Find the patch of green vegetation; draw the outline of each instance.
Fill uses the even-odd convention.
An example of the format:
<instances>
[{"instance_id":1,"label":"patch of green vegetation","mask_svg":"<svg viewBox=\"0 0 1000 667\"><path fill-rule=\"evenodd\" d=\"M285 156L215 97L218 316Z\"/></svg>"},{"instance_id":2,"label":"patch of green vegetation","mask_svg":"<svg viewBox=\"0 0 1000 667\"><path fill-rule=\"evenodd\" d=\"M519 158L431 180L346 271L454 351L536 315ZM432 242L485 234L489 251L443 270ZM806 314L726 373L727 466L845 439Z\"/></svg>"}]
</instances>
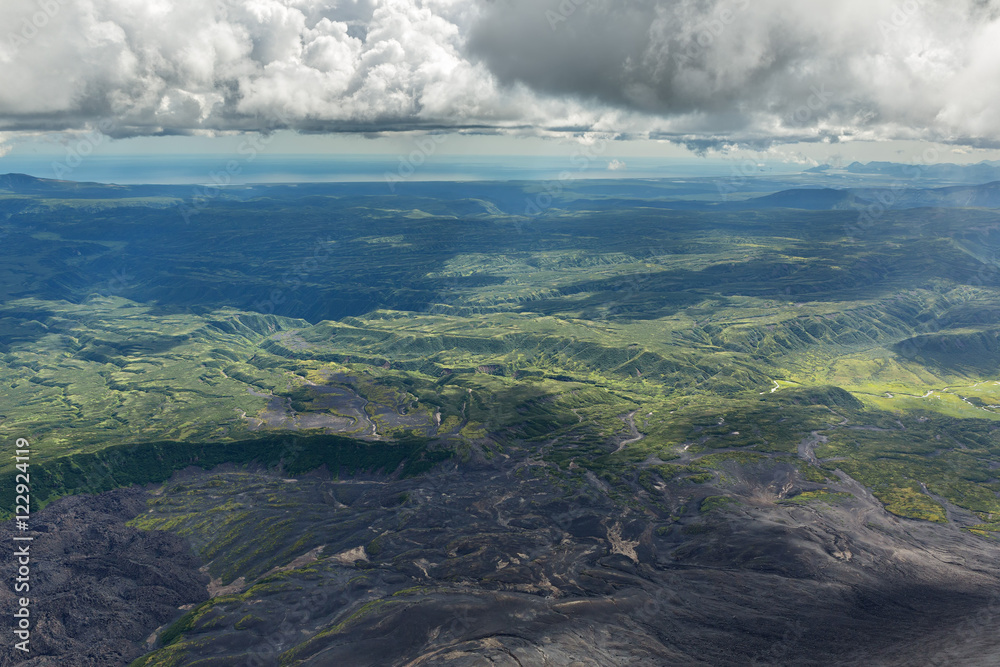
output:
<instances>
[{"instance_id":1,"label":"patch of green vegetation","mask_svg":"<svg viewBox=\"0 0 1000 667\"><path fill-rule=\"evenodd\" d=\"M1000 415L1000 353L994 325L978 316L1000 305L1000 291L981 275L989 269L970 240L991 221L990 212L954 209L945 220L925 212L888 213L861 245L842 242L849 213L836 211L695 212L609 207L581 191L532 223L530 233L515 233L503 212L522 205L528 185L495 186L493 199L434 199L444 192L429 184L419 204L372 196L305 197L302 192L208 202L195 226L182 225L167 196L114 198L114 191L3 195L3 205L17 207L18 223L1 223L12 281L0 281L0 382L4 387L0 436L9 440L31 434L40 505L65 493L164 480L178 466L229 460L304 470L322 465L419 473L453 452L490 457L514 445L569 474L561 485L591 471L623 497L660 483L641 473L647 467L664 482L711 483L718 466L790 461L813 431L823 469L797 462L805 480L821 483L839 466L903 516L940 520L940 507L924 491L981 514L1000 510L990 465L1000 454L993 428ZM335 456L313 446L275 456L250 443L290 433L330 435L371 440L373 449L358 458L343 444ZM377 449L386 443L437 438L440 443L414 456ZM287 228L287 245L274 251L274 220ZM297 258L321 256L308 270L295 270ZM145 258L140 266L116 266L125 256ZM9 461L0 470L6 489L14 469ZM680 458L685 462L672 471L659 464ZM622 419L633 412L638 438ZM237 227L241 244L228 242Z\"/></svg>"},{"instance_id":2,"label":"patch of green vegetation","mask_svg":"<svg viewBox=\"0 0 1000 667\"><path fill-rule=\"evenodd\" d=\"M209 600L198 605L186 613L179 619L161 633L159 640L162 645L168 646L177 641L183 635L194 630L198 625L213 609L216 603L215 601Z\"/></svg>"},{"instance_id":3,"label":"patch of green vegetation","mask_svg":"<svg viewBox=\"0 0 1000 667\"><path fill-rule=\"evenodd\" d=\"M298 475L324 466L335 475L355 473L359 471L380 471L389 475L397 470L404 476L417 475L451 456L449 451L429 451L426 441L415 439L393 443L367 443L338 436L264 437L249 441L205 444L169 442L112 446L91 454L80 454L32 465L32 500L39 509L59 497L75 493L98 493L120 487L165 482L176 471L192 466L210 469L223 463L254 464L280 468L290 475ZM14 488L15 471L0 475L0 482Z\"/></svg>"},{"instance_id":4,"label":"patch of green vegetation","mask_svg":"<svg viewBox=\"0 0 1000 667\"><path fill-rule=\"evenodd\" d=\"M825 503L831 505L839 504L853 497L850 493L834 492L826 490L817 490L815 491L806 491L789 498L782 499L780 502L784 504L797 505L809 505L815 503Z\"/></svg>"},{"instance_id":5,"label":"patch of green vegetation","mask_svg":"<svg viewBox=\"0 0 1000 667\"><path fill-rule=\"evenodd\" d=\"M293 476L324 467L341 479L360 472L417 476L451 456L531 461L513 479L543 479L566 496L597 485L623 506L683 521L671 497L740 492L735 476L779 469L819 487L843 472L872 490L890 512L913 520L946 521L940 498L982 517L973 534L990 535L1000 508L1000 383L1000 338L989 314L1000 308L1000 288L978 246L996 213L973 210L887 212L860 243L845 243L843 230L857 221L853 211L672 211L605 200L574 186L528 225L510 224L538 185L487 185L491 197L454 199L452 185L425 184L422 198L313 194L313 186L226 195L200 209L197 225L185 225L167 197L116 196L106 189L87 195L64 183L50 196L0 194L7 280L0 281L0 437L32 439L32 495L37 508L64 494L167 481L176 470L230 463L243 469L202 484L169 484L132 525L185 535L225 585L245 576L256 596L294 595L324 564L266 575L341 535L377 558L385 544L364 519L335 522L308 480L287 488L244 471L258 465ZM203 616L182 618L166 646L141 665L188 664L210 622L252 632L242 595L218 598ZM712 530L712 511L731 507L731 496L706 497L699 520L680 529L685 536ZM789 504L842 502L843 495L815 489L785 500ZM15 489L13 461L0 465L0 485ZM330 625L347 631L376 605ZM405 516L407 500L383 499ZM674 185L643 183L642 188L670 190ZM121 265L125 257L143 257L141 265ZM357 570L381 567L359 560ZM286 233L274 244L276 223Z\"/></svg>"},{"instance_id":6,"label":"patch of green vegetation","mask_svg":"<svg viewBox=\"0 0 1000 667\"><path fill-rule=\"evenodd\" d=\"M895 487L884 489L875 489L875 495L885 504L887 511L902 517L917 519L938 523L946 523L947 519L944 508L938 503L911 486L907 487Z\"/></svg>"},{"instance_id":7,"label":"patch of green vegetation","mask_svg":"<svg viewBox=\"0 0 1000 667\"><path fill-rule=\"evenodd\" d=\"M130 663L129 667L178 667L186 662L189 657L188 651L196 648L191 644L182 644L178 643L160 649L139 658Z\"/></svg>"},{"instance_id":8,"label":"patch of green vegetation","mask_svg":"<svg viewBox=\"0 0 1000 667\"><path fill-rule=\"evenodd\" d=\"M313 653L327 643L334 636L342 633L351 626L377 611L383 611L388 607L405 603L401 601L380 599L369 601L342 620L316 634L304 642L281 654L279 663L282 667L297 664L300 658Z\"/></svg>"},{"instance_id":9,"label":"patch of green vegetation","mask_svg":"<svg viewBox=\"0 0 1000 667\"><path fill-rule=\"evenodd\" d=\"M740 502L735 499L727 496L710 496L703 499L699 507L700 513L708 513L714 511L727 509Z\"/></svg>"}]
</instances>

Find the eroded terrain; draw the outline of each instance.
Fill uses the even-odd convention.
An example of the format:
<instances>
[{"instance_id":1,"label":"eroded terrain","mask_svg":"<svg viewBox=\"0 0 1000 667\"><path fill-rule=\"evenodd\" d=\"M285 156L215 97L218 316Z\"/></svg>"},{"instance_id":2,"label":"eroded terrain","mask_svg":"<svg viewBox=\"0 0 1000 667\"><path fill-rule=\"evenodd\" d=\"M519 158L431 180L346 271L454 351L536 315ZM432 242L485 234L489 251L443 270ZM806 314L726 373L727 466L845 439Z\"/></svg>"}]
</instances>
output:
<instances>
[{"instance_id":1,"label":"eroded terrain","mask_svg":"<svg viewBox=\"0 0 1000 667\"><path fill-rule=\"evenodd\" d=\"M776 207L816 196L804 190L735 206L664 201L685 186L618 183L614 200L588 188L570 189L536 217L520 214L533 186L522 184L408 184L397 197L327 186L249 188L207 204L190 226L169 207L169 187L155 206L95 187L21 180L0 182L5 281L0 282L0 437L30 437L41 600L35 664L239 665L664 665L994 665L1000 660L996 639L1000 516L1000 347L995 314L1000 308L997 211L954 206L886 211L876 225L857 228L857 191L808 210ZM0 466L4 488L14 488L11 463Z\"/></svg>"},{"instance_id":2,"label":"eroded terrain","mask_svg":"<svg viewBox=\"0 0 1000 667\"><path fill-rule=\"evenodd\" d=\"M196 659L235 665L481 665L485 659L501 665L747 665L836 665L993 664L1000 649L993 627L1000 612L1000 568L995 545L957 527L897 518L851 481L810 482L791 464L721 462L714 471L726 480L715 484L661 485L655 494L641 491L642 507L625 507L595 478L569 490L551 480L542 466L504 457L494 462L451 463L421 477L401 480L383 476L333 480L321 473L294 479L246 470L185 471L148 496L143 510L134 491L127 496L143 539L164 542L159 530L188 539L207 570L199 584L162 602L195 602L214 594L157 635L166 645L136 665L195 664ZM162 614L131 619L133 641L160 625ZM106 549L110 559L135 561L132 547L115 542ZM77 648L88 643L86 628L66 627ZM68 501L83 506L108 500L81 498L54 504L50 510L65 512ZM161 561L187 563L189 556L176 551L157 554ZM47 557L73 567L79 557L55 552ZM187 564L188 579L196 582L199 572Z\"/></svg>"}]
</instances>

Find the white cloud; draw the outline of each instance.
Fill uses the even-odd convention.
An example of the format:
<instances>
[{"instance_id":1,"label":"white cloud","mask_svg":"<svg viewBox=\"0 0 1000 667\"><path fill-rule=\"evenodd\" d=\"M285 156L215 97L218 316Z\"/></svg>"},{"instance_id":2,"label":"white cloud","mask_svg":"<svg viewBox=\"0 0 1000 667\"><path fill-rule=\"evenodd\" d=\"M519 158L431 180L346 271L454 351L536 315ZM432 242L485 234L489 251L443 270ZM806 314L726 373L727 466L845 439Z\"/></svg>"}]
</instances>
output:
<instances>
[{"instance_id":1,"label":"white cloud","mask_svg":"<svg viewBox=\"0 0 1000 667\"><path fill-rule=\"evenodd\" d=\"M307 131L378 131L429 128L551 134L588 131L679 140L699 148L735 143L763 148L777 142L862 139L924 139L971 145L1000 145L1000 116L992 111L1000 100L1000 0L796 0L588 0L582 3L555 0L218 0L3 0L0 11L0 83L0 131L40 131L92 128L99 119L114 118L117 136L289 128Z\"/></svg>"}]
</instances>

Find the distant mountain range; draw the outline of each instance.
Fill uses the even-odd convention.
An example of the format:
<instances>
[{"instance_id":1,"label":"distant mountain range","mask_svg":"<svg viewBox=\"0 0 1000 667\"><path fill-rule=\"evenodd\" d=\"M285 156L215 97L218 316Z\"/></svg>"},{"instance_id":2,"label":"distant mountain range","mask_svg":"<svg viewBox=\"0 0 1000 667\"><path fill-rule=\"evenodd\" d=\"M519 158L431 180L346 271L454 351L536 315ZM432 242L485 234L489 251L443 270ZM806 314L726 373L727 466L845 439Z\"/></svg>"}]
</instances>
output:
<instances>
[{"instance_id":1,"label":"distant mountain range","mask_svg":"<svg viewBox=\"0 0 1000 667\"><path fill-rule=\"evenodd\" d=\"M931 207L944 208L1000 208L1000 181L980 185L944 187L940 188L855 188L842 190L830 189L798 189L788 190L738 203L721 205L728 208L793 208L813 210L843 210L878 205L890 209L902 209Z\"/></svg>"},{"instance_id":2,"label":"distant mountain range","mask_svg":"<svg viewBox=\"0 0 1000 667\"><path fill-rule=\"evenodd\" d=\"M711 201L706 198L716 192L713 179L701 179L691 183L689 199L677 199L681 192L668 181L616 181L613 197L594 195L587 180L559 184L563 191L554 193L551 208L575 211L592 210L595 206L627 208L643 207L675 210L710 211L778 209L829 210L856 210L876 206L894 210L918 208L1000 208L1000 167L988 167L997 171L998 179L984 184L923 188L891 183L878 187L830 188L792 187L740 201ZM179 204L197 196L218 200L245 201L258 198L283 199L311 196L360 197L392 197L384 183L327 183L236 186L220 190L194 185L114 185L42 179L22 174L0 175L0 195L72 199L173 198ZM488 202L507 214L520 215L525 211L524 182L427 183L400 183L395 194L409 200L418 190L439 196ZM882 174L916 167L884 163L856 166L850 168L880 170ZM776 188L793 185L793 182L771 181L765 184ZM986 169L989 162L971 166ZM934 165L938 167L959 167L955 165ZM12 202L3 209L11 210Z\"/></svg>"},{"instance_id":3,"label":"distant mountain range","mask_svg":"<svg viewBox=\"0 0 1000 667\"><path fill-rule=\"evenodd\" d=\"M152 185L130 186L38 178L33 176L18 173L0 174L0 194L40 196L71 199L75 198L172 196L184 191L191 191L190 185L185 187Z\"/></svg>"},{"instance_id":4,"label":"distant mountain range","mask_svg":"<svg viewBox=\"0 0 1000 667\"><path fill-rule=\"evenodd\" d=\"M865 164L856 161L840 171L830 165L822 165L805 171L809 173L826 173L842 171L855 175L878 175L911 180L944 180L971 183L981 183L1000 180L1000 161L983 161L977 164L963 165L948 163L925 165L904 164L888 162L872 162Z\"/></svg>"},{"instance_id":5,"label":"distant mountain range","mask_svg":"<svg viewBox=\"0 0 1000 667\"><path fill-rule=\"evenodd\" d=\"M897 188L893 187L836 189L828 188L793 188L741 201L713 202L701 200L673 200L669 199L639 200L625 197L600 201L603 206L615 205L623 209L638 206L674 210L707 211L729 211L774 209L831 210L859 210L874 206L895 210L919 208L1000 208L1000 181L980 185L933 188ZM588 210L596 204L593 200L579 199L562 206L571 210Z\"/></svg>"}]
</instances>

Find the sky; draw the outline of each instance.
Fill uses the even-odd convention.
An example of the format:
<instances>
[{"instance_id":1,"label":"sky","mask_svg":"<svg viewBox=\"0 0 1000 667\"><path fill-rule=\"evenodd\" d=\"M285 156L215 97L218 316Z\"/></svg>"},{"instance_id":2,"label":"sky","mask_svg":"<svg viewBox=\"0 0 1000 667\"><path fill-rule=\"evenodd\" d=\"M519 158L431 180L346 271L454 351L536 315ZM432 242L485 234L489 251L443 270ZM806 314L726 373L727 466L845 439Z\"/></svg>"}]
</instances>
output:
<instances>
[{"instance_id":1,"label":"sky","mask_svg":"<svg viewBox=\"0 0 1000 667\"><path fill-rule=\"evenodd\" d=\"M606 147L594 162L609 171L628 173L632 166L747 158L783 166L879 160L969 163L1000 158L1000 0L320 0L2 0L0 16L0 166L75 160L74 153L111 160L262 154L290 157L371 156L385 161L450 157L453 161L517 156L568 161L591 145Z\"/></svg>"}]
</instances>

